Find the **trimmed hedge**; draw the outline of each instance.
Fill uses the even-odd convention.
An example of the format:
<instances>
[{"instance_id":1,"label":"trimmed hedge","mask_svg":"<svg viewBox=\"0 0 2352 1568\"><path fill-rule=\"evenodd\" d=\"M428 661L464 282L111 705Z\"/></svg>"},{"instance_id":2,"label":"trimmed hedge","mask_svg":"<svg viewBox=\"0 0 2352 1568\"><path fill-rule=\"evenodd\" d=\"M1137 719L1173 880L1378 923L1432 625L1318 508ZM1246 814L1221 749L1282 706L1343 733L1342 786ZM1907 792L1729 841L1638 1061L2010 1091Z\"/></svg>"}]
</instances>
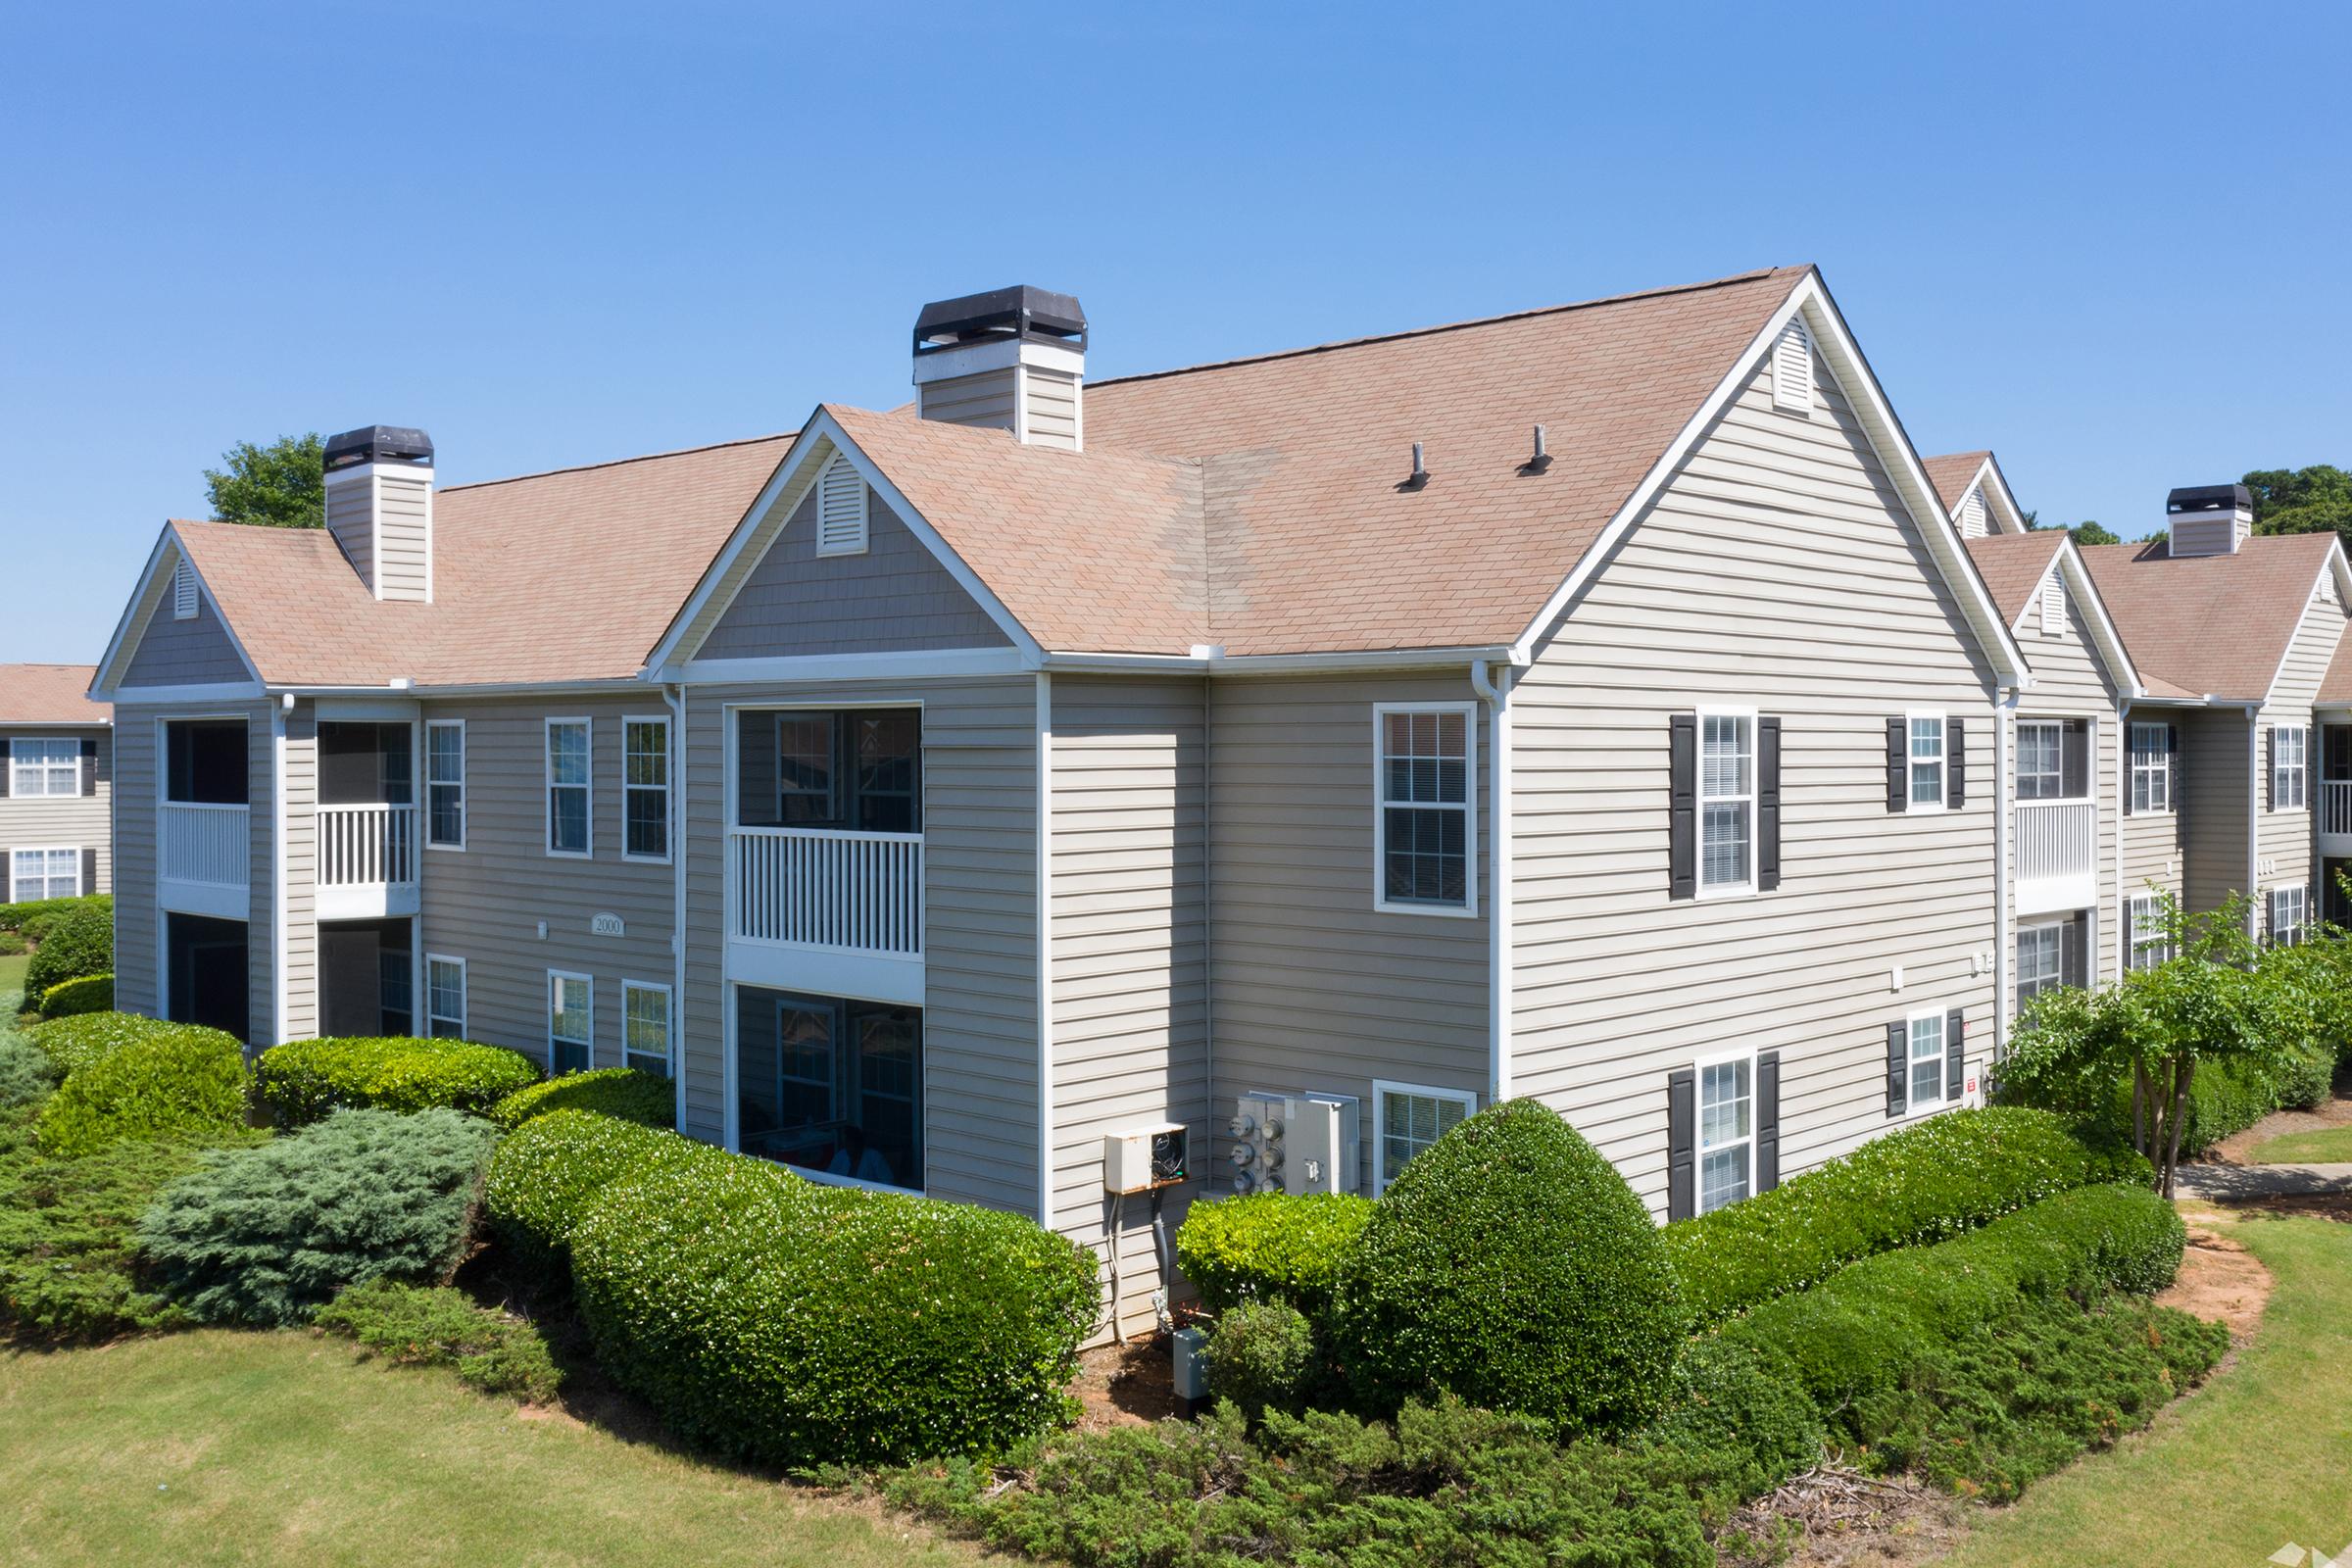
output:
<instances>
[{"instance_id":1,"label":"trimmed hedge","mask_svg":"<svg viewBox=\"0 0 2352 1568\"><path fill-rule=\"evenodd\" d=\"M2147 1180L2145 1163L2127 1152L2091 1150L2055 1115L2019 1106L1961 1110L1915 1124L1737 1204L1670 1225L1661 1233L1694 1320L1701 1328L1774 1298L1815 1284L1847 1263L1889 1250L1947 1239L2061 1192L2110 1180Z\"/></svg>"},{"instance_id":2,"label":"trimmed hedge","mask_svg":"<svg viewBox=\"0 0 2352 1568\"><path fill-rule=\"evenodd\" d=\"M539 1077L539 1069L528 1057L505 1049L447 1039L352 1037L293 1041L265 1051L255 1064L256 1089L281 1126L297 1127L313 1123L336 1108L376 1108L408 1113L441 1106L480 1114Z\"/></svg>"},{"instance_id":3,"label":"trimmed hedge","mask_svg":"<svg viewBox=\"0 0 2352 1568\"><path fill-rule=\"evenodd\" d=\"M105 913L111 922L114 900L112 895L101 894L78 897L29 901L0 905L0 932L19 933L37 943L57 921L83 908L95 908Z\"/></svg>"},{"instance_id":4,"label":"trimmed hedge","mask_svg":"<svg viewBox=\"0 0 2352 1568\"><path fill-rule=\"evenodd\" d=\"M39 1015L45 1020L113 1010L115 1000L114 975L107 973L63 982L40 994Z\"/></svg>"},{"instance_id":5,"label":"trimmed hedge","mask_svg":"<svg viewBox=\"0 0 2352 1568\"><path fill-rule=\"evenodd\" d=\"M1322 1360L1313 1324L1298 1309L1282 1299L1246 1299L1221 1312L1209 1330L1204 1356L1207 1385L1212 1397L1231 1400L1254 1420L1270 1408L1295 1414L1319 1401Z\"/></svg>"},{"instance_id":6,"label":"trimmed hedge","mask_svg":"<svg viewBox=\"0 0 2352 1568\"><path fill-rule=\"evenodd\" d=\"M123 1012L104 1012L73 1016L37 1024L21 1031L23 1037L48 1057L60 1073L70 1073L128 1044L171 1037L184 1029L197 1027Z\"/></svg>"},{"instance_id":7,"label":"trimmed hedge","mask_svg":"<svg viewBox=\"0 0 2352 1568\"><path fill-rule=\"evenodd\" d=\"M127 1043L71 1070L38 1114L37 1136L45 1152L67 1158L89 1154L119 1141L172 1138L217 1140L245 1129L248 1084L241 1045L230 1035L207 1028L175 1025L153 1037Z\"/></svg>"},{"instance_id":8,"label":"trimmed hedge","mask_svg":"<svg viewBox=\"0 0 2352 1568\"><path fill-rule=\"evenodd\" d=\"M1646 1440L1687 1454L1715 1458L1723 1486L1740 1498L1760 1495L1819 1461L1827 1440L1826 1428L1786 1354L1768 1344L1704 1336L1689 1342L1677 1362L1667 1410L1643 1435Z\"/></svg>"},{"instance_id":9,"label":"trimmed hedge","mask_svg":"<svg viewBox=\"0 0 2352 1568\"><path fill-rule=\"evenodd\" d=\"M724 1155L639 1173L592 1201L570 1240L575 1293L601 1365L681 1435L727 1453L784 1466L887 1460L1003 1448L1063 1417L1078 1347L1101 1312L1094 1253L1014 1214L914 1197L818 1186L755 1157Z\"/></svg>"},{"instance_id":10,"label":"trimmed hedge","mask_svg":"<svg viewBox=\"0 0 2352 1568\"><path fill-rule=\"evenodd\" d=\"M483 1211L494 1235L525 1270L557 1282L565 1279L570 1239L590 1202L625 1177L653 1169L699 1162L709 1167L731 1157L722 1151L667 1131L586 1110L567 1108L533 1117L502 1140L491 1160L483 1196Z\"/></svg>"},{"instance_id":11,"label":"trimmed hedge","mask_svg":"<svg viewBox=\"0 0 2352 1568\"><path fill-rule=\"evenodd\" d=\"M531 1085L506 1097L489 1109L489 1119L510 1132L531 1119L564 1108L589 1111L652 1127L674 1127L675 1088L669 1080L631 1068L610 1068L564 1074Z\"/></svg>"},{"instance_id":12,"label":"trimmed hedge","mask_svg":"<svg viewBox=\"0 0 2352 1568\"><path fill-rule=\"evenodd\" d=\"M112 904L104 907L90 903L65 912L48 925L27 962L24 978L24 996L43 996L50 988L68 981L114 970Z\"/></svg>"},{"instance_id":13,"label":"trimmed hedge","mask_svg":"<svg viewBox=\"0 0 2352 1568\"><path fill-rule=\"evenodd\" d=\"M1296 1196L1270 1192L1194 1203L1173 1245L1178 1268L1195 1284L1205 1306L1224 1312L1248 1299L1285 1299L1311 1317L1328 1309L1343 1256L1373 1215L1371 1200L1349 1194Z\"/></svg>"},{"instance_id":14,"label":"trimmed hedge","mask_svg":"<svg viewBox=\"0 0 2352 1568\"><path fill-rule=\"evenodd\" d=\"M1537 1416L1569 1431L1612 1431L1636 1426L1655 1414L1688 1320L1672 1270L1648 1213L1614 1167L1553 1111L1533 1100L1496 1104L1462 1122L1409 1163L1386 1193L1343 1263L1333 1324L1335 1349L1372 1405L1392 1409L1409 1398L1442 1390L1483 1406Z\"/></svg>"}]
</instances>

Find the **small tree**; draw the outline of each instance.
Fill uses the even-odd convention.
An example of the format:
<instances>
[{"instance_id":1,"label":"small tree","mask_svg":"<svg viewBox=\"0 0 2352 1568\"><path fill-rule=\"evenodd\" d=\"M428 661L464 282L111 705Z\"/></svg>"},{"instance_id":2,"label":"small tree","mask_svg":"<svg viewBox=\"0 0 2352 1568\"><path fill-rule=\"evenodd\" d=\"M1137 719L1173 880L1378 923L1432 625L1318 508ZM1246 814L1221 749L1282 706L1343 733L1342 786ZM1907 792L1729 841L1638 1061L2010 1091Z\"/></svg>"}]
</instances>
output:
<instances>
[{"instance_id":1,"label":"small tree","mask_svg":"<svg viewBox=\"0 0 2352 1568\"><path fill-rule=\"evenodd\" d=\"M265 448L243 441L223 455L224 470L207 469L204 474L214 516L221 520L265 526L317 528L323 526L323 442L316 432L281 437Z\"/></svg>"}]
</instances>

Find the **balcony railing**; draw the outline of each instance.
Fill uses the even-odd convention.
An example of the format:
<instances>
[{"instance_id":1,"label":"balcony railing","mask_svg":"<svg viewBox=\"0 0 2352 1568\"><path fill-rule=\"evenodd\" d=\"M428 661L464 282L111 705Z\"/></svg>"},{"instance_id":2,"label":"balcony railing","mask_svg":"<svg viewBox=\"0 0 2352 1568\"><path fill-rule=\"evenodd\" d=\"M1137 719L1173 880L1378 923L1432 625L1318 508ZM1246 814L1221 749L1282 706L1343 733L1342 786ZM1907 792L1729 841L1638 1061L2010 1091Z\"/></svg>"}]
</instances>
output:
<instances>
[{"instance_id":1,"label":"balcony railing","mask_svg":"<svg viewBox=\"0 0 2352 1568\"><path fill-rule=\"evenodd\" d=\"M167 801L160 805L159 839L159 876L167 881L242 889L248 885L250 860L249 810L245 805L176 802Z\"/></svg>"},{"instance_id":2,"label":"balcony railing","mask_svg":"<svg viewBox=\"0 0 2352 1568\"><path fill-rule=\"evenodd\" d=\"M730 830L731 904L730 934L739 940L896 957L920 957L923 940L923 840L921 835L774 827L739 827Z\"/></svg>"},{"instance_id":3,"label":"balcony railing","mask_svg":"<svg viewBox=\"0 0 2352 1568\"><path fill-rule=\"evenodd\" d=\"M2096 900L2098 817L2096 803L2090 800L2020 801L2015 808L2015 874L2019 910L2026 912L2082 906Z\"/></svg>"},{"instance_id":4,"label":"balcony railing","mask_svg":"<svg viewBox=\"0 0 2352 1568\"><path fill-rule=\"evenodd\" d=\"M317 810L317 884L321 887L394 886L412 884L416 880L416 807L398 803L320 806Z\"/></svg>"},{"instance_id":5,"label":"balcony railing","mask_svg":"<svg viewBox=\"0 0 2352 1568\"><path fill-rule=\"evenodd\" d=\"M2322 816L2319 830L2324 834L2352 836L2352 780L2323 780L2320 785Z\"/></svg>"}]
</instances>

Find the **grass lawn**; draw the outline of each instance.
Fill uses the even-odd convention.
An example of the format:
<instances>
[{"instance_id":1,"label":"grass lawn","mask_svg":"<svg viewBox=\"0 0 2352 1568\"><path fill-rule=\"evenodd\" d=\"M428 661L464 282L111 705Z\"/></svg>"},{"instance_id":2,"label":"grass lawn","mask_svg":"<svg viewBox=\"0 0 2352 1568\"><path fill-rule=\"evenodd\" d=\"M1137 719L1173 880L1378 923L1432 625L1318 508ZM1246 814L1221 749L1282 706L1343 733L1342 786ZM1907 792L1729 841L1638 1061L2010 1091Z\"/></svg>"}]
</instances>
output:
<instances>
[{"instance_id":1,"label":"grass lawn","mask_svg":"<svg viewBox=\"0 0 2352 1568\"><path fill-rule=\"evenodd\" d=\"M0 956L0 1030L6 1030L8 1016L12 1014L23 990L24 974L29 962L29 955Z\"/></svg>"},{"instance_id":2,"label":"grass lawn","mask_svg":"<svg viewBox=\"0 0 2352 1568\"><path fill-rule=\"evenodd\" d=\"M2253 1158L2259 1163L2329 1163L2352 1162L2352 1124L2287 1134L2267 1141L2254 1150Z\"/></svg>"},{"instance_id":3,"label":"grass lawn","mask_svg":"<svg viewBox=\"0 0 2352 1568\"><path fill-rule=\"evenodd\" d=\"M774 1564L781 1568L970 1563L975 1555L886 1520L561 1419L523 1419L514 1405L469 1392L445 1373L357 1362L347 1344L307 1334L206 1331L84 1351L0 1354L0 1554L9 1564Z\"/></svg>"},{"instance_id":4,"label":"grass lawn","mask_svg":"<svg viewBox=\"0 0 2352 1568\"><path fill-rule=\"evenodd\" d=\"M2235 1367L2114 1452L2092 1457L2034 1487L2016 1506L1979 1517L1977 1529L1944 1568L2222 1568L2257 1565L2289 1541L2330 1553L2352 1542L2352 1225L2308 1218L2278 1219L2248 1216L2230 1228L2271 1269L2277 1284L2261 1328Z\"/></svg>"}]
</instances>

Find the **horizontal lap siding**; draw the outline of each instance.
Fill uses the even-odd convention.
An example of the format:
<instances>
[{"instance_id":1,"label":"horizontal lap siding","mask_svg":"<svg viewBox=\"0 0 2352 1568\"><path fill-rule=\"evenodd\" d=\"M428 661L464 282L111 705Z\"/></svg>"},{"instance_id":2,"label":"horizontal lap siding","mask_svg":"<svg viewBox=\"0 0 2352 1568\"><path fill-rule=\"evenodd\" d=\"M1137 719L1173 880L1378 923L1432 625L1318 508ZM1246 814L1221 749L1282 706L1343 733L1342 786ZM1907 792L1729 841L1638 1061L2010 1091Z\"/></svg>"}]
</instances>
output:
<instances>
[{"instance_id":1,"label":"horizontal lap siding","mask_svg":"<svg viewBox=\"0 0 2352 1568\"><path fill-rule=\"evenodd\" d=\"M2248 714L2239 708L2180 711L2185 781L2181 810L2183 902L2189 911L2200 912L2220 906L2231 895L2250 891L2249 813L2250 767L2252 762L2252 732Z\"/></svg>"},{"instance_id":2,"label":"horizontal lap siding","mask_svg":"<svg viewBox=\"0 0 2352 1568\"><path fill-rule=\"evenodd\" d=\"M2263 886L2319 885L2313 814L2321 788L2321 734L2312 710L2324 677L2345 629L2345 615L2329 581L2326 595L2314 597L2307 606L2269 700L2261 713L2258 847ZM2271 730L2283 725L2306 728L2306 784L2308 807L2294 809L2271 809ZM2266 898L2257 912L2267 929L2270 914Z\"/></svg>"},{"instance_id":3,"label":"horizontal lap siding","mask_svg":"<svg viewBox=\"0 0 2352 1568\"><path fill-rule=\"evenodd\" d=\"M245 710L248 767L248 835L249 911L247 933L249 987L249 1040L258 1050L277 1041L275 940L275 754L270 704L258 703Z\"/></svg>"},{"instance_id":4,"label":"horizontal lap siding","mask_svg":"<svg viewBox=\"0 0 2352 1568\"><path fill-rule=\"evenodd\" d=\"M94 876L81 890L86 894L113 891L112 818L115 790L113 737L107 728L24 725L0 729L0 771L9 767L9 742L13 739L69 739L77 743L96 742L92 793L58 797L0 795L0 874L13 874L12 850L27 848L94 850Z\"/></svg>"},{"instance_id":5,"label":"horizontal lap siding","mask_svg":"<svg viewBox=\"0 0 2352 1568\"><path fill-rule=\"evenodd\" d=\"M1667 1075L1703 1056L1751 1050L1782 1053L1781 1168L1793 1174L1884 1131L1886 1024L1914 1010L1966 1008L1972 1058L1989 1049L1993 980L1977 966L1996 943L1996 736L1990 672L1910 519L1839 395L1824 381L1809 420L1775 412L1760 373L1696 448L1577 601L1514 691L1514 1091L1549 1102L1612 1157L1655 1212L1666 1207ZM1782 720L1782 886L1757 897L1717 901L1669 900L1669 717L1705 702L1748 708ZM1909 710L1938 710L1967 723L1968 802L1956 811L1895 814L1886 808L1886 721Z\"/></svg>"},{"instance_id":6,"label":"horizontal lap siding","mask_svg":"<svg viewBox=\"0 0 2352 1568\"><path fill-rule=\"evenodd\" d=\"M286 857L284 968L285 1013L277 1038L285 1040L314 1038L318 1033L319 1012L318 995L318 939L316 927L316 811L318 760L316 702L302 699L286 717L286 775L283 835Z\"/></svg>"},{"instance_id":7,"label":"horizontal lap siding","mask_svg":"<svg viewBox=\"0 0 2352 1568\"><path fill-rule=\"evenodd\" d=\"M114 868L116 998L120 1009L154 1016L160 1009L158 991L159 911L157 903L156 821L154 803L158 799L157 711L116 705L113 775L117 801L125 807L116 812Z\"/></svg>"},{"instance_id":8,"label":"horizontal lap siding","mask_svg":"<svg viewBox=\"0 0 2352 1568\"><path fill-rule=\"evenodd\" d=\"M388 599L426 600L431 579L430 557L431 482L429 475L409 476L394 472L377 476L379 514L375 564L380 580L380 597Z\"/></svg>"},{"instance_id":9,"label":"horizontal lap siding","mask_svg":"<svg viewBox=\"0 0 2352 1568\"><path fill-rule=\"evenodd\" d=\"M2091 760L2093 797L2098 801L2098 958L2096 979L2112 979L2119 973L2120 922L2114 902L2120 884L2121 806L2117 782L2121 749L2117 690L2090 638L2090 629L2070 588L2066 597L2066 617L2061 635L2044 635L2037 610L2030 610L2017 635L2034 676L2032 688L2023 694L2015 717L2021 722L2041 718L2088 718L2095 725L2096 751ZM2005 885L2014 889L2014 812L2011 842L2003 846ZM2014 731L2008 732L2008 775L2014 795L2017 764Z\"/></svg>"}]
</instances>

